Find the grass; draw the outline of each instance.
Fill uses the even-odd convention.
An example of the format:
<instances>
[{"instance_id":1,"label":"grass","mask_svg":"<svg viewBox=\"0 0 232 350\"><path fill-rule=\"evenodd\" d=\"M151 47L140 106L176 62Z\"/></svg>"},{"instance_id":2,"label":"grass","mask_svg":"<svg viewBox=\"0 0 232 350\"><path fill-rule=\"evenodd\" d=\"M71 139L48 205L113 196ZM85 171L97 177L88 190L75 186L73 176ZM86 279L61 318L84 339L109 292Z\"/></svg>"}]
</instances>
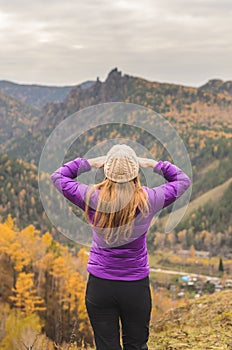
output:
<instances>
[{"instance_id":1,"label":"grass","mask_svg":"<svg viewBox=\"0 0 232 350\"><path fill-rule=\"evenodd\" d=\"M182 350L186 349L197 350L206 350L211 349L224 350L232 349L232 290L226 290L210 295L205 295L197 299L189 300L185 305L178 308L172 309L165 313L161 318L151 325L151 334L149 342L149 350Z\"/></svg>"}]
</instances>

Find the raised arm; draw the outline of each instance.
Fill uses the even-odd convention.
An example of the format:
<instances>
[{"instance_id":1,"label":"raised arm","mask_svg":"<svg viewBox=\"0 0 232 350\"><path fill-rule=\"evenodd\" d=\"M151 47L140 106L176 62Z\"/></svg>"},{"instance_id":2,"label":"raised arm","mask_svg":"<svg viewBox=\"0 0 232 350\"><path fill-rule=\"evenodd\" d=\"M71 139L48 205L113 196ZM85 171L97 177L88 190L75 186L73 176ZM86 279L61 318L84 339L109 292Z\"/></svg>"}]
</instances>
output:
<instances>
[{"instance_id":1,"label":"raised arm","mask_svg":"<svg viewBox=\"0 0 232 350\"><path fill-rule=\"evenodd\" d=\"M147 188L150 195L151 204L154 212L156 212L166 207L171 204L181 196L191 185L191 181L189 177L180 168L173 164L168 161L161 161L161 160L157 162L153 160L148 160L147 158L147 162L143 161L143 164L147 164L152 168L154 172L164 177L167 181L166 183L156 187L152 188ZM142 160L141 163L142 166Z\"/></svg>"},{"instance_id":2,"label":"raised arm","mask_svg":"<svg viewBox=\"0 0 232 350\"><path fill-rule=\"evenodd\" d=\"M88 190L89 186L85 184L79 182L74 179L82 173L91 170L91 165L87 159L79 157L75 159L62 165L61 167L54 171L50 178L55 187L69 200L76 205L85 211L85 200L84 200L87 189Z\"/></svg>"}]
</instances>

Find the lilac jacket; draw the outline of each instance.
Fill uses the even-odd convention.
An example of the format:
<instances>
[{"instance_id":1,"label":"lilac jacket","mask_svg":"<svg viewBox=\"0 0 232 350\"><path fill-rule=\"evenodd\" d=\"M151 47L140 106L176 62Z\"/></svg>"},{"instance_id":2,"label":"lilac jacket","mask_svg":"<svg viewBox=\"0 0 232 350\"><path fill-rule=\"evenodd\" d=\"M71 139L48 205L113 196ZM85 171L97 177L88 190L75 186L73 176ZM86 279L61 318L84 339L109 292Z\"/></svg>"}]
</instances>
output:
<instances>
[{"instance_id":1,"label":"lilac jacket","mask_svg":"<svg viewBox=\"0 0 232 350\"><path fill-rule=\"evenodd\" d=\"M159 174L165 178L167 182L159 186L152 188L145 186L142 187L148 192L149 208L149 215L145 218L141 219L141 215L135 216L133 233L135 238L128 243L115 247L106 247L99 243L99 235L92 228L93 238L87 268L88 272L98 277L113 280L125 280L129 281L142 279L149 275L148 253L146 243L146 235L153 216L159 211L172 203L184 193L191 186L191 180L180 168L167 161L159 161L153 169L153 172ZM70 201L85 211L85 196L90 187L87 185L74 180L77 176L84 172L88 171L92 168L87 159L79 157L66 163L54 172L51 176L51 180L56 188ZM91 198L96 204L99 189L95 191ZM88 216L93 218L94 212L92 209L92 215Z\"/></svg>"}]
</instances>

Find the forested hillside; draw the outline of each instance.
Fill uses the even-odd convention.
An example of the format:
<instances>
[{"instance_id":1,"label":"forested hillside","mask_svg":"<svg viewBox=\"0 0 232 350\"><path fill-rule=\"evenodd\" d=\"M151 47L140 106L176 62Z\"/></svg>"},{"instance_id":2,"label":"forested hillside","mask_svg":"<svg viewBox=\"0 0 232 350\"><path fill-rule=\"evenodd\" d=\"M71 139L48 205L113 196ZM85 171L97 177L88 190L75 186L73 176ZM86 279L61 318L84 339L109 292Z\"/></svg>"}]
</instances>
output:
<instances>
[{"instance_id":1,"label":"forested hillside","mask_svg":"<svg viewBox=\"0 0 232 350\"><path fill-rule=\"evenodd\" d=\"M193 172L193 184L191 201L209 193L209 203L198 203L191 215L180 223L172 233L172 240L186 248L194 243L200 250L211 246L198 237L204 231L211 232L213 236L219 234L224 238L218 239L214 247L215 252L226 247L230 250L231 246L231 214L227 206L230 189L220 195L220 200L216 204L210 197L210 191L228 181L232 176L232 107L231 82L224 82L212 79L201 87L195 88L172 84L151 82L141 78L122 74L115 68L109 73L105 83L99 80L84 89L78 86L71 90L62 103L48 103L36 117L24 119L12 110L7 118L0 117L9 124L3 124L2 132L5 136L11 133L10 142L3 142L2 147L9 157L17 157L25 160L19 164L16 160L7 159L5 154L1 160L0 169L4 185L2 189L2 201L1 214L4 219L10 213L15 216L19 226L31 224L44 231L48 223L45 219L38 194L36 168L44 143L52 130L64 119L73 113L85 107L108 101L122 101L138 104L149 108L161 114L174 126L184 141L191 160ZM162 145L154 144L154 138L144 130L118 124L98 126L93 130L89 130L74 143L65 158L67 161L73 157L80 156L98 142L117 137L124 137L136 141L152 152L154 158L172 160ZM15 138L12 117L23 128ZM186 230L186 241L179 241L178 234ZM23 167L30 168L25 162L33 164L33 176ZM163 217L172 210L171 206L162 213ZM150 229L154 236L157 227L156 226ZM15 172L14 162L16 162L17 175ZM26 118L23 109L20 113ZM13 173L7 169L13 169ZM17 178L21 181L13 181Z\"/></svg>"},{"instance_id":2,"label":"forested hillside","mask_svg":"<svg viewBox=\"0 0 232 350\"><path fill-rule=\"evenodd\" d=\"M209 199L204 205L199 204L197 208L190 213L187 218L182 219L172 232L165 234L162 233L162 224L159 223L150 229L151 233L150 232L151 237L149 240L149 245L151 250L160 249L167 247L171 249L189 249L193 246L198 250L209 251L212 256L216 256L220 254L227 257L232 257L232 220L231 209L232 187L232 180L227 188L220 196L220 198L217 202Z\"/></svg>"},{"instance_id":3,"label":"forested hillside","mask_svg":"<svg viewBox=\"0 0 232 350\"><path fill-rule=\"evenodd\" d=\"M40 112L39 108L35 106L30 106L21 101L9 96L6 96L0 93L0 121L1 125L0 132L0 152L1 152L11 146L11 142L16 138L22 136L35 124Z\"/></svg>"},{"instance_id":4,"label":"forested hillside","mask_svg":"<svg viewBox=\"0 0 232 350\"><path fill-rule=\"evenodd\" d=\"M62 102L65 98L70 90L72 90L76 85L70 86L64 86L60 87L56 86L50 86L31 84L19 84L8 81L1 80L0 83L0 92L5 95L13 97L19 99L27 104L36 106L40 108L44 106L47 102ZM80 84L82 88L86 88L90 86L93 82L89 81L82 84Z\"/></svg>"},{"instance_id":5,"label":"forested hillside","mask_svg":"<svg viewBox=\"0 0 232 350\"><path fill-rule=\"evenodd\" d=\"M28 224L32 224L43 232L49 229L56 238L61 238L56 229L49 221L43 209L38 190L38 170L36 166L25 162L19 159L10 157L5 154L0 155L0 177L2 185L0 192L1 203L0 208L1 217L5 219L9 213L16 219L17 226L21 228ZM175 230L167 235L164 246L171 247L176 244L184 249L189 249L193 243L197 249L210 250L214 255L220 252L229 253L232 249L232 238L231 233L232 221L230 204L232 185L231 183L228 188L220 195L220 199L216 202L209 197L208 202L202 205L200 201L197 206L186 219L182 220ZM227 180L231 173L231 157L218 165L214 170L210 170L202 175L202 178L196 182L197 190L193 190L193 199ZM150 228L149 249L153 250L157 247L160 247L159 233L161 228L158 223ZM169 206L163 213L161 217L167 215L173 206ZM79 231L83 230L80 224ZM47 201L51 200L48 195Z\"/></svg>"},{"instance_id":6,"label":"forested hillside","mask_svg":"<svg viewBox=\"0 0 232 350\"><path fill-rule=\"evenodd\" d=\"M69 341L74 331L76 340L80 346L82 342L92 344L92 335L84 303L84 297L86 278L86 270L87 256L84 249L72 254L68 251L67 247L61 245L53 239L49 232L42 235L32 224L21 230L16 229L10 215L5 222L0 224L0 277L1 281L0 296L0 349L21 349L22 344L19 337L23 329L29 328L29 332L26 336L26 343L35 333L46 332L47 336L56 342ZM10 332L8 324L16 324ZM17 339L21 344L16 344Z\"/></svg>"},{"instance_id":7,"label":"forested hillside","mask_svg":"<svg viewBox=\"0 0 232 350\"><path fill-rule=\"evenodd\" d=\"M1 216L6 219L9 213L16 219L16 224L21 228L30 223L36 227L45 230L46 226L45 227L46 216L39 197L38 186L38 171L35 165L25 163L23 160L15 158L9 158L5 153L0 156L0 177L1 181L0 196L1 200L0 209Z\"/></svg>"}]
</instances>

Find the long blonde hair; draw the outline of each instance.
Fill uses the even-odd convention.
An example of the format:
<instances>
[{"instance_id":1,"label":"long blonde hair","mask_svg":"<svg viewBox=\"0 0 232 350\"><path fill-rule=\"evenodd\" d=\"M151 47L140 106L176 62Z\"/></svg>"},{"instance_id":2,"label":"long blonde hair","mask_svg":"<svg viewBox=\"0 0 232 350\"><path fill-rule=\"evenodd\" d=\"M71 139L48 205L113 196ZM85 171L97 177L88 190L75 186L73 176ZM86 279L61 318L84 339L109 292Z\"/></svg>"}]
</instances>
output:
<instances>
[{"instance_id":1,"label":"long blonde hair","mask_svg":"<svg viewBox=\"0 0 232 350\"><path fill-rule=\"evenodd\" d=\"M149 215L148 198L147 192L142 188L139 177L139 174L137 177L130 181L122 183L115 182L105 177L103 181L97 184L93 185L87 194L86 198L85 219L92 225L101 229L102 234L107 244L113 244L128 240L132 233L133 225L137 207L143 216ZM90 206L89 206L91 195L95 189L99 189L99 195L93 222L91 223L88 216ZM123 226L122 230L119 229Z\"/></svg>"}]
</instances>

